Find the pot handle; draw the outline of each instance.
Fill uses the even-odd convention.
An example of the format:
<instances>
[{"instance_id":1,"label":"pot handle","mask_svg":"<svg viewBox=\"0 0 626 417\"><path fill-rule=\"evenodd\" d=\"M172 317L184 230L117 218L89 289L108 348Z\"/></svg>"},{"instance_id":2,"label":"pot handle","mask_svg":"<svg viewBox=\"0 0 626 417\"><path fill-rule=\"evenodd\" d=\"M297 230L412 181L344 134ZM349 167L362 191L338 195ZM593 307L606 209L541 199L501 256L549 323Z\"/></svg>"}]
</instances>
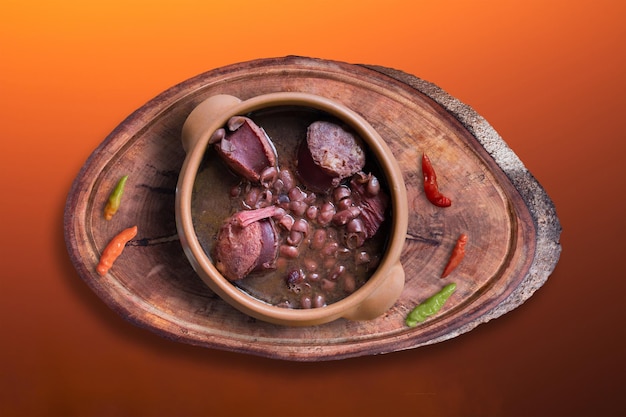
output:
<instances>
[{"instance_id":1,"label":"pot handle","mask_svg":"<svg viewBox=\"0 0 626 417\"><path fill-rule=\"evenodd\" d=\"M381 285L364 300L353 309L341 316L350 320L371 320L381 315L390 309L397 300L403 290L405 281L405 273L402 265L399 261L390 268L387 277Z\"/></svg>"},{"instance_id":2,"label":"pot handle","mask_svg":"<svg viewBox=\"0 0 626 417\"><path fill-rule=\"evenodd\" d=\"M183 148L187 154L194 148L203 135L209 134L208 130L218 117L241 102L240 98L225 94L217 94L206 99L199 104L191 111L183 125L182 129L181 138Z\"/></svg>"}]
</instances>

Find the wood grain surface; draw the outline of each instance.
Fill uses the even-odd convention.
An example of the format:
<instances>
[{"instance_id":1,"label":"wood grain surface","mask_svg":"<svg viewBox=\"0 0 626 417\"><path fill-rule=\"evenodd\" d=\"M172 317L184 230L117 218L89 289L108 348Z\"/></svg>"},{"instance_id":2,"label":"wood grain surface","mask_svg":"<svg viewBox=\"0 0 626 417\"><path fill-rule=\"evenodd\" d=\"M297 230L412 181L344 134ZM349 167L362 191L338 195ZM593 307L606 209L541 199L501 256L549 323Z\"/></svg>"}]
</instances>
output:
<instances>
[{"instance_id":1,"label":"wood grain surface","mask_svg":"<svg viewBox=\"0 0 626 417\"><path fill-rule=\"evenodd\" d=\"M560 225L550 198L487 122L469 108L430 83L392 69L291 56L251 61L211 70L165 91L124 120L89 157L70 190L65 211L65 239L70 256L80 276L106 304L130 321L170 339L201 346L298 361L329 360L415 348L457 336L520 305L545 282L558 260ZM372 321L356 322L341 319L321 326L298 328L278 326L254 320L226 304L205 286L187 262L176 233L174 203L178 173L185 157L180 141L180 129L190 111L206 97L224 92L243 99L276 91L301 91L321 95L342 103L366 118L388 143L403 170L411 215L402 258L407 284L398 302L384 315ZM451 281L458 287L439 315L412 329L406 326L403 319L414 306ZM100 277L94 270L104 245L121 229L137 224L139 232L106 276ZM428 203L423 193L420 160L422 153L427 152L437 171L441 190L453 200L452 207L441 209ZM110 221L103 220L102 211L108 195L120 176L129 174L120 212ZM445 279L438 278L460 233L470 236L466 256L459 268Z\"/></svg>"}]
</instances>

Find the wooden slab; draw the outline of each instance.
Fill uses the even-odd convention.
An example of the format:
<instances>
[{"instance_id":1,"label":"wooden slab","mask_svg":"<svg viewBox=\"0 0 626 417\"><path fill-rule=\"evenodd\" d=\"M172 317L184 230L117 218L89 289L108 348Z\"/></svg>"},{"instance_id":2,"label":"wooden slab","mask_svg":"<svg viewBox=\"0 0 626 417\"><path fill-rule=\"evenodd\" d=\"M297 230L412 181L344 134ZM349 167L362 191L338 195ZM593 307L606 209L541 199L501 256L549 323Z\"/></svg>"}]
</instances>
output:
<instances>
[{"instance_id":1,"label":"wooden slab","mask_svg":"<svg viewBox=\"0 0 626 417\"><path fill-rule=\"evenodd\" d=\"M209 71L168 89L124 120L91 155L77 177L69 193L64 218L68 252L80 276L106 304L132 323L174 340L195 345L283 359L303 361L329 360L408 349L449 339L518 307L545 282L560 256L560 225L550 198L505 143L481 116L431 83L392 69L297 57L250 61ZM268 324L248 317L223 302L203 284L189 265L176 235L174 204L177 177L185 155L180 142L181 127L189 112L206 97L223 92L243 99L276 91L301 91L329 97L357 111L374 126L391 147L403 170L412 214L402 258L407 277L405 289L397 303L383 316L367 322L337 321L317 327L291 328ZM405 327L404 318L414 306L449 282L457 282L457 290L439 315L415 328ZM119 230L135 224L140 228L137 238L130 243L109 274L101 278L94 270L103 247ZM452 206L443 210L428 203L423 194L419 157L426 151L437 170L441 189L454 200ZM459 268L445 280L438 278L459 233L469 234L468 254ZM102 218L102 210L110 190L122 174L130 175L120 211L109 223Z\"/></svg>"}]
</instances>

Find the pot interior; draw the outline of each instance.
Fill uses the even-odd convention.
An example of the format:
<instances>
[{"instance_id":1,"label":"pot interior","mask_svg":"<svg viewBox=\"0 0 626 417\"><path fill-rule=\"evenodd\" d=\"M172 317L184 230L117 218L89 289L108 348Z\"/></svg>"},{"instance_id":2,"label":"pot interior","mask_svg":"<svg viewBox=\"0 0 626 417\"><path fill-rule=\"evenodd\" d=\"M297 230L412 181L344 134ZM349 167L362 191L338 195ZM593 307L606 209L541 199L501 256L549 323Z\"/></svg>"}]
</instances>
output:
<instances>
[{"instance_id":1,"label":"pot interior","mask_svg":"<svg viewBox=\"0 0 626 417\"><path fill-rule=\"evenodd\" d=\"M240 177L228 169L212 146L207 149L197 173L193 189L191 205L193 225L200 244L210 260L214 262L215 247L220 229L228 217L238 211L272 204L282 206L295 221L302 219L308 224L308 231L297 244L290 244L299 239L285 228L280 220L272 220L281 246L295 246L298 253L296 257L283 256L280 247L278 258L271 269L255 272L231 284L255 299L276 306L295 309L322 307L344 299L364 285L376 270L388 244L391 225L391 200L385 175L366 142L361 143L367 157L363 172L375 176L379 181L382 194L388 196L388 204L384 212L385 219L375 235L367 239L361 247L346 246L346 226L336 227L333 222L322 226L319 215L325 203L331 203L337 212L348 203L335 200L334 189L329 192L313 191L299 181L298 152L306 138L308 128L314 121L329 121L350 128L344 122L321 110L300 106L278 106L255 111L246 115L265 131L275 146L280 172L289 171L299 192L276 185L265 188ZM302 213L302 206L292 210L299 193L308 207ZM346 191L349 177L338 186ZM325 234L323 245L319 236Z\"/></svg>"}]
</instances>

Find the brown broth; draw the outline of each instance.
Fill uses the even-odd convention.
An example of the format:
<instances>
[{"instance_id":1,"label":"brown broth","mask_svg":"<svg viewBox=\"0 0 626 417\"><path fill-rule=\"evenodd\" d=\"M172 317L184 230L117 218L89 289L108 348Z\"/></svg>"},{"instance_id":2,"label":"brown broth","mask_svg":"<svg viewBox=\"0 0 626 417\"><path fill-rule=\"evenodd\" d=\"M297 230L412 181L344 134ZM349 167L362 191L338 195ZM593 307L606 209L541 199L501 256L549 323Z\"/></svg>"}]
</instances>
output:
<instances>
[{"instance_id":1,"label":"brown broth","mask_svg":"<svg viewBox=\"0 0 626 417\"><path fill-rule=\"evenodd\" d=\"M386 219L376 235L366 241L364 245L354 250L347 249L343 244L342 236L344 229L329 225L322 226L315 220L308 220L309 232L297 246L298 257L279 256L275 269L255 273L232 283L243 291L258 299L270 304L291 308L303 308L318 307L339 301L362 286L374 271L384 251L390 222L388 209L385 214ZM229 171L213 149L208 149L198 171L192 198L192 216L196 232L201 245L210 258L215 245L218 231L224 220L237 211L242 209L242 200L254 186ZM246 115L266 131L277 151L279 170L290 170L299 188L307 193L307 202L319 208L325 202L334 200L332 195L316 194L307 191L297 178L297 148L306 137L307 127L316 120L334 121L332 117L320 111L298 107L279 107ZM327 235L337 236L338 249L330 254L331 245L325 245L325 249L316 249L313 242L316 230L324 230ZM368 153L364 172L371 172L380 180L383 191L387 192L386 183L372 155ZM284 242L291 234L277 224L276 228ZM234 189L242 192L241 196L233 197L231 193ZM367 252L368 262L363 262L363 252ZM280 201L289 200L284 193ZM294 218L307 218L306 214Z\"/></svg>"}]
</instances>

